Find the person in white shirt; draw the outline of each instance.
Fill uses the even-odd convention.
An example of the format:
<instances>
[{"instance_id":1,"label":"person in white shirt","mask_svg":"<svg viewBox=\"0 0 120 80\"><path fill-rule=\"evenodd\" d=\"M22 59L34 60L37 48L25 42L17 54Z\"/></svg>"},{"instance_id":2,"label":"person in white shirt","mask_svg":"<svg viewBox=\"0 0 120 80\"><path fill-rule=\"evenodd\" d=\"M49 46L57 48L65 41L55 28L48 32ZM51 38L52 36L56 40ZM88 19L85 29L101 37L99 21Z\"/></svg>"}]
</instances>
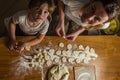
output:
<instances>
[{"instance_id":1,"label":"person in white shirt","mask_svg":"<svg viewBox=\"0 0 120 80\"><path fill-rule=\"evenodd\" d=\"M10 40L8 46L9 49L11 50L15 50L19 52L20 52L27 46L32 46L37 44L41 42L45 36L46 33L48 29L50 23L48 19L51 14L54 10L55 7L54 6L53 0L31 0L29 3L29 10L25 10L17 12L17 13L10 17L5 19L5 24L9 34L9 38ZM36 37L35 38L28 41L24 42L20 45L18 43L16 39L16 36L28 36L31 35L36 35Z\"/></svg>"},{"instance_id":2,"label":"person in white shirt","mask_svg":"<svg viewBox=\"0 0 120 80\"><path fill-rule=\"evenodd\" d=\"M87 29L91 28L91 26L93 27L97 25L101 25L107 22L108 22L117 16L120 10L119 6L116 0L92 0L94 1L86 0L60 0L58 1L59 11L59 20L58 24L56 28L56 31L59 36L63 37L67 40L74 41L77 37L80 34ZM69 25L65 25L68 21L69 23Z\"/></svg>"}]
</instances>

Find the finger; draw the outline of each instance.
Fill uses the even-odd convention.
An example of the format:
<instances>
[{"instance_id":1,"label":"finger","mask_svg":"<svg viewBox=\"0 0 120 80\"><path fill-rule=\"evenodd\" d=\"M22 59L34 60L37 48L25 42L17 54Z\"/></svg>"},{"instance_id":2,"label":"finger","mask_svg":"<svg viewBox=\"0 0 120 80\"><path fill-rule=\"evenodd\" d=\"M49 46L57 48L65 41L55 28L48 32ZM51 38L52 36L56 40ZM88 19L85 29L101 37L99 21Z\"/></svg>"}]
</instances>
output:
<instances>
[{"instance_id":1,"label":"finger","mask_svg":"<svg viewBox=\"0 0 120 80\"><path fill-rule=\"evenodd\" d=\"M66 33L64 28L63 27L62 32L63 36L66 36Z\"/></svg>"},{"instance_id":2,"label":"finger","mask_svg":"<svg viewBox=\"0 0 120 80\"><path fill-rule=\"evenodd\" d=\"M56 31L58 36L61 36L60 30L58 30Z\"/></svg>"},{"instance_id":3,"label":"finger","mask_svg":"<svg viewBox=\"0 0 120 80\"><path fill-rule=\"evenodd\" d=\"M18 42L15 42L15 45L18 45Z\"/></svg>"},{"instance_id":4,"label":"finger","mask_svg":"<svg viewBox=\"0 0 120 80\"><path fill-rule=\"evenodd\" d=\"M14 49L13 46L8 46L9 50L13 50Z\"/></svg>"},{"instance_id":5,"label":"finger","mask_svg":"<svg viewBox=\"0 0 120 80\"><path fill-rule=\"evenodd\" d=\"M66 39L70 41L74 41L74 37L70 36L67 36Z\"/></svg>"}]
</instances>

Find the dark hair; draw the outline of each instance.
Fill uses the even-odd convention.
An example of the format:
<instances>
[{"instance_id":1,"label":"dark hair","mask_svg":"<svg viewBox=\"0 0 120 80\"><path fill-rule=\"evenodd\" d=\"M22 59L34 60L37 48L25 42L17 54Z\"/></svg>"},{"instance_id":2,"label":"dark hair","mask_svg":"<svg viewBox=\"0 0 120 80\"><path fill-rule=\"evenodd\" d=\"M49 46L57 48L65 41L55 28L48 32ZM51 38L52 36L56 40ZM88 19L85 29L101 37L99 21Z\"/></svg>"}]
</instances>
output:
<instances>
[{"instance_id":1,"label":"dark hair","mask_svg":"<svg viewBox=\"0 0 120 80\"><path fill-rule=\"evenodd\" d=\"M42 5L44 3L48 3L48 8L50 13L52 14L55 8L54 1L55 0L30 0L28 7L30 9L34 8L35 7L40 7L40 5Z\"/></svg>"},{"instance_id":2,"label":"dark hair","mask_svg":"<svg viewBox=\"0 0 120 80\"><path fill-rule=\"evenodd\" d=\"M106 12L107 12L109 19L110 20L114 19L116 17L120 14L120 7L117 0L99 0L102 2Z\"/></svg>"}]
</instances>

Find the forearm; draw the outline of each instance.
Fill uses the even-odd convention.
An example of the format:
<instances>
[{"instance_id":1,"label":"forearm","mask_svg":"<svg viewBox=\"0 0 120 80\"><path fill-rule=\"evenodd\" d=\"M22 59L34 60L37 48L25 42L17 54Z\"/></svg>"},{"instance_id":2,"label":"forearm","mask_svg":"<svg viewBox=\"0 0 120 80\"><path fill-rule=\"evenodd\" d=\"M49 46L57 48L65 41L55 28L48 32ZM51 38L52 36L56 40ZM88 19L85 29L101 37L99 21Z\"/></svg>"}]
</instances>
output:
<instances>
[{"instance_id":1,"label":"forearm","mask_svg":"<svg viewBox=\"0 0 120 80\"><path fill-rule=\"evenodd\" d=\"M24 46L33 46L40 43L43 39L45 36L46 35L42 35L42 34L38 36L33 39L30 40L24 43Z\"/></svg>"},{"instance_id":2,"label":"forearm","mask_svg":"<svg viewBox=\"0 0 120 80\"><path fill-rule=\"evenodd\" d=\"M81 27L75 32L79 34L80 34L85 31L85 28Z\"/></svg>"},{"instance_id":3,"label":"forearm","mask_svg":"<svg viewBox=\"0 0 120 80\"><path fill-rule=\"evenodd\" d=\"M62 1L58 0L58 7L59 11L60 21L64 22L64 13L63 8L64 10L64 5Z\"/></svg>"},{"instance_id":4,"label":"forearm","mask_svg":"<svg viewBox=\"0 0 120 80\"><path fill-rule=\"evenodd\" d=\"M9 36L10 40L11 40L15 41L16 39L15 33L16 27L17 26L13 23L12 18L9 23L9 28L10 32L9 30Z\"/></svg>"}]
</instances>

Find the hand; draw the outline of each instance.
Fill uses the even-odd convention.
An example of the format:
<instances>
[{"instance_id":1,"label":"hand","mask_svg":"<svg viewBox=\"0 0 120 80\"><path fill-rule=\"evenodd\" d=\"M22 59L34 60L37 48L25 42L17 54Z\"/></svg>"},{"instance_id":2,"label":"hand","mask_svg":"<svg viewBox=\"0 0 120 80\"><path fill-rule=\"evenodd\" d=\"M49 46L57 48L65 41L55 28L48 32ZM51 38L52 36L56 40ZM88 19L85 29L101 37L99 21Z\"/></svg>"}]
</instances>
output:
<instances>
[{"instance_id":1,"label":"hand","mask_svg":"<svg viewBox=\"0 0 120 80\"><path fill-rule=\"evenodd\" d=\"M11 50L15 50L17 48L18 42L15 40L10 40L10 42L8 44L8 48Z\"/></svg>"},{"instance_id":2,"label":"hand","mask_svg":"<svg viewBox=\"0 0 120 80\"><path fill-rule=\"evenodd\" d=\"M17 47L16 51L20 53L24 50L25 47L25 43L24 42L20 42Z\"/></svg>"},{"instance_id":3,"label":"hand","mask_svg":"<svg viewBox=\"0 0 120 80\"><path fill-rule=\"evenodd\" d=\"M76 41L74 40L78 37L79 33L80 32L74 32L72 33L67 35L65 39L71 41Z\"/></svg>"},{"instance_id":4,"label":"hand","mask_svg":"<svg viewBox=\"0 0 120 80\"><path fill-rule=\"evenodd\" d=\"M56 33L59 35L57 36L63 37L61 36L65 36L65 34L64 23L59 22L56 28Z\"/></svg>"}]
</instances>

